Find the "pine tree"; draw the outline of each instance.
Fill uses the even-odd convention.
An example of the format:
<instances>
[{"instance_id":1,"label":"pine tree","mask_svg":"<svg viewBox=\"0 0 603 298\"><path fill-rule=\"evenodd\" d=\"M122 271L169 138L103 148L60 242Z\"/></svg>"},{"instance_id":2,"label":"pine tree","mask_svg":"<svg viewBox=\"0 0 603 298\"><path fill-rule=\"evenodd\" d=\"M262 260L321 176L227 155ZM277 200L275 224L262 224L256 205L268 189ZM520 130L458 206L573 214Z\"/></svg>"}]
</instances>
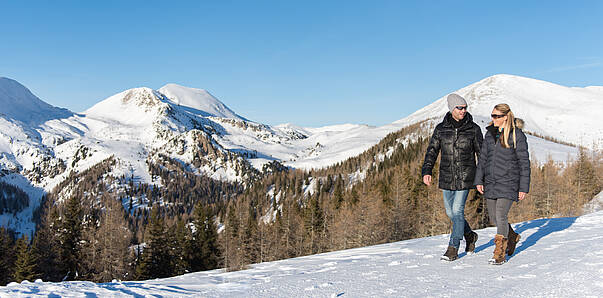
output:
<instances>
[{"instance_id":1,"label":"pine tree","mask_svg":"<svg viewBox=\"0 0 603 298\"><path fill-rule=\"evenodd\" d=\"M15 249L17 256L14 267L13 280L20 283L24 280L33 281L40 275L37 271L35 257L29 246L28 236L24 235L16 241Z\"/></svg>"},{"instance_id":2,"label":"pine tree","mask_svg":"<svg viewBox=\"0 0 603 298\"><path fill-rule=\"evenodd\" d=\"M12 280L12 276L13 260L14 260L13 253L13 247L12 238L6 229L0 226L0 252L2 252L0 255L0 286L6 285L8 283Z\"/></svg>"},{"instance_id":3,"label":"pine tree","mask_svg":"<svg viewBox=\"0 0 603 298\"><path fill-rule=\"evenodd\" d=\"M320 244L321 233L323 230L323 220L324 222L323 211L320 202L320 191L317 191L314 196L311 197L305 209L305 215L304 226L306 230L307 243L308 247L308 253L312 254L318 252Z\"/></svg>"},{"instance_id":4,"label":"pine tree","mask_svg":"<svg viewBox=\"0 0 603 298\"><path fill-rule=\"evenodd\" d=\"M78 258L80 250L80 242L82 239L82 214L81 201L79 196L75 195L68 200L61 224L61 239L60 257L64 276L63 280L75 280L78 276L79 263Z\"/></svg>"},{"instance_id":5,"label":"pine tree","mask_svg":"<svg viewBox=\"0 0 603 298\"><path fill-rule=\"evenodd\" d=\"M36 231L32 245L32 251L37 261L37 266L41 274L40 278L46 281L60 281L63 277L62 270L60 264L60 255L59 226L58 214L57 211L50 202L46 202L41 222Z\"/></svg>"},{"instance_id":6,"label":"pine tree","mask_svg":"<svg viewBox=\"0 0 603 298\"><path fill-rule=\"evenodd\" d=\"M601 191L601 186L592 162L589 159L585 149L584 148L580 148L578 159L574 167L573 173L574 175L573 183L577 189L577 193L576 200L577 198L576 206L582 206L593 198L597 193Z\"/></svg>"},{"instance_id":7,"label":"pine tree","mask_svg":"<svg viewBox=\"0 0 603 298\"><path fill-rule=\"evenodd\" d=\"M226 226L223 244L224 260L225 267L229 270L240 270L244 265L241 249L241 238L240 234L241 226L241 221L239 218L239 208L237 207L235 201L229 205L226 220Z\"/></svg>"},{"instance_id":8,"label":"pine tree","mask_svg":"<svg viewBox=\"0 0 603 298\"><path fill-rule=\"evenodd\" d=\"M340 208L344 200L343 192L344 184L342 176L341 177L341 173L335 183L335 188L333 194L335 204L335 208L338 209Z\"/></svg>"},{"instance_id":9,"label":"pine tree","mask_svg":"<svg viewBox=\"0 0 603 298\"><path fill-rule=\"evenodd\" d=\"M191 255L195 252L191 247L191 237L189 229L187 228L184 219L179 218L175 224L171 228L170 236L171 234L172 236L170 240L172 249L174 273L174 275L181 275L191 271Z\"/></svg>"},{"instance_id":10,"label":"pine tree","mask_svg":"<svg viewBox=\"0 0 603 298\"><path fill-rule=\"evenodd\" d=\"M192 271L208 270L217 268L220 255L218 247L218 238L217 229L209 208L199 203L196 207L194 213L194 219L193 223L195 227L195 231L193 241L193 257L191 263Z\"/></svg>"},{"instance_id":11,"label":"pine tree","mask_svg":"<svg viewBox=\"0 0 603 298\"><path fill-rule=\"evenodd\" d=\"M142 259L137 268L137 278L142 279L161 278L171 276L174 270L172 264L169 244L165 230L165 225L160 213L158 205L154 205L152 209L146 237L146 245L142 254Z\"/></svg>"},{"instance_id":12,"label":"pine tree","mask_svg":"<svg viewBox=\"0 0 603 298\"><path fill-rule=\"evenodd\" d=\"M95 252L93 252L96 256L96 261L92 265L94 274L91 279L96 282L108 282L114 279L125 279L129 273L128 262L131 258L129 249L130 241L132 234L128 228L124 216L125 210L120 202L111 197L104 197L103 200L105 208L100 218L100 224L94 234L94 238L89 241L98 241L98 246Z\"/></svg>"}]
</instances>

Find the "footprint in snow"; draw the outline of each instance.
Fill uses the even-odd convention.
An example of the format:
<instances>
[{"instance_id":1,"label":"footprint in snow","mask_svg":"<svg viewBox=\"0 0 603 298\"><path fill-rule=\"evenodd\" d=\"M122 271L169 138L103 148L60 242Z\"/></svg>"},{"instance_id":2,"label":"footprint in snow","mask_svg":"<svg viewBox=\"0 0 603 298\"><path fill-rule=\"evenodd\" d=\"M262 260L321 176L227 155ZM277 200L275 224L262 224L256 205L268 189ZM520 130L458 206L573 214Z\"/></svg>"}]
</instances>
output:
<instances>
[{"instance_id":1,"label":"footprint in snow","mask_svg":"<svg viewBox=\"0 0 603 298\"><path fill-rule=\"evenodd\" d=\"M413 253L414 251L410 249L406 248L404 248L400 250L400 252L405 253Z\"/></svg>"},{"instance_id":2,"label":"footprint in snow","mask_svg":"<svg viewBox=\"0 0 603 298\"><path fill-rule=\"evenodd\" d=\"M396 266L402 264L398 261L394 261L390 263L389 262L388 266Z\"/></svg>"},{"instance_id":3,"label":"footprint in snow","mask_svg":"<svg viewBox=\"0 0 603 298\"><path fill-rule=\"evenodd\" d=\"M451 267L455 270L459 270L468 268L472 268L473 266L468 264L465 264L461 265L456 265L453 267Z\"/></svg>"},{"instance_id":4,"label":"footprint in snow","mask_svg":"<svg viewBox=\"0 0 603 298\"><path fill-rule=\"evenodd\" d=\"M318 289L330 287L334 284L331 283L323 283L319 285L314 285L310 287L305 288L304 290L308 291L312 291Z\"/></svg>"}]
</instances>

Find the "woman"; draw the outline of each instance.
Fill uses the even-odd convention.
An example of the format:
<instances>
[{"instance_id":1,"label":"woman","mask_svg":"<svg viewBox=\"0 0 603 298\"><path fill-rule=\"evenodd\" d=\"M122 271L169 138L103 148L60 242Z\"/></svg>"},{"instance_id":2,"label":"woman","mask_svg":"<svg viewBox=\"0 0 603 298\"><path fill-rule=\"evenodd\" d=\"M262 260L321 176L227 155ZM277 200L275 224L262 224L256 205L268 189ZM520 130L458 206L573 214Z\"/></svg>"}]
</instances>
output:
<instances>
[{"instance_id":1,"label":"woman","mask_svg":"<svg viewBox=\"0 0 603 298\"><path fill-rule=\"evenodd\" d=\"M520 238L519 234L515 233L508 222L508 213L513 203L524 199L529 190L530 178L530 163L526 136L522 131L523 121L516 118L507 104L499 104L494 107L491 115L492 121L488 127L480 152L475 179L476 189L485 196L490 220L497 228L497 233L494 240L496 246L493 257L488 261L492 264L503 264L506 260L506 254L510 255L514 253L515 247Z\"/></svg>"}]
</instances>

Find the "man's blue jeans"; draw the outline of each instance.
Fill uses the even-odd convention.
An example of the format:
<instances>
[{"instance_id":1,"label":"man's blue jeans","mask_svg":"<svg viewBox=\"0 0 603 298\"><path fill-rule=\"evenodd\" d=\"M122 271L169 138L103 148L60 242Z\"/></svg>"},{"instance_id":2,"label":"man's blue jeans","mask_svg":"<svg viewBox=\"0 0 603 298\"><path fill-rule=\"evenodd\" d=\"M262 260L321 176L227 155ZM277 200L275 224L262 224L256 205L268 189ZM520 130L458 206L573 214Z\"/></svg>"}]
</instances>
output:
<instances>
[{"instance_id":1,"label":"man's blue jeans","mask_svg":"<svg viewBox=\"0 0 603 298\"><path fill-rule=\"evenodd\" d=\"M443 190L443 199L447 215L453 223L453 227L449 242L449 246L452 246L458 249L460 245L460 242L464 235L472 231L464 216L464 209L469 190L460 190L456 191L448 190Z\"/></svg>"}]
</instances>

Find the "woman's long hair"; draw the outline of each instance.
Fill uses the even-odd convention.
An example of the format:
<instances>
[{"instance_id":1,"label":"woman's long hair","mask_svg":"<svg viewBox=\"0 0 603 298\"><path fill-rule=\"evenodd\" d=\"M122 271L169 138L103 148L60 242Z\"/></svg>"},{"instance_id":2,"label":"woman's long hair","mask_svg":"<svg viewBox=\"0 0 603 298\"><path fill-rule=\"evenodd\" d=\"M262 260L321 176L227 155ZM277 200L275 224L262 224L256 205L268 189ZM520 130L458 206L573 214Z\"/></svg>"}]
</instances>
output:
<instances>
[{"instance_id":1,"label":"woman's long hair","mask_svg":"<svg viewBox=\"0 0 603 298\"><path fill-rule=\"evenodd\" d=\"M516 128L522 128L523 124L523 120L515 117L508 104L500 103L502 104L498 104L493 108L496 110L507 116L507 119L503 125L503 132L500 136L500 140L501 144L504 148L510 148L508 140L509 140L509 136L512 130L513 136L513 144L516 149L516 131L515 133ZM489 123L493 125L493 122Z\"/></svg>"}]
</instances>

